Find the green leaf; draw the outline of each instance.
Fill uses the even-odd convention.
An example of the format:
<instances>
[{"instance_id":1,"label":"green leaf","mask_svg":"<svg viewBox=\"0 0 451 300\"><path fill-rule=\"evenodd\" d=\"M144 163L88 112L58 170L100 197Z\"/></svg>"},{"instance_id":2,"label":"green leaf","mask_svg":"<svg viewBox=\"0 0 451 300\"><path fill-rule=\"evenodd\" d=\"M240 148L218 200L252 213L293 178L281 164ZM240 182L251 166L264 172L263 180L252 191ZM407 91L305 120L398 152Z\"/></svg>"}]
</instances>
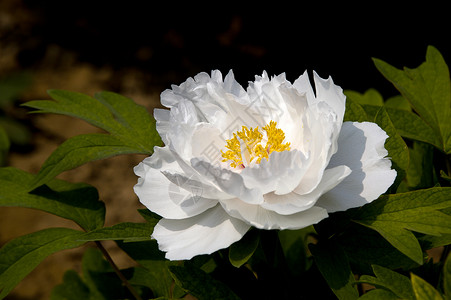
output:
<instances>
[{"instance_id":1,"label":"green leaf","mask_svg":"<svg viewBox=\"0 0 451 300\"><path fill-rule=\"evenodd\" d=\"M168 266L178 264L178 262L170 261L166 260L163 252L159 251L158 246L155 240L150 241L132 242L126 243L119 241L118 246L147 271L146 275L148 279L148 283L146 284L152 291L155 297L165 297L170 298L171 296L176 297L183 297L184 292L179 289L174 289L173 284L173 279L169 271Z\"/></svg>"},{"instance_id":2,"label":"green leaf","mask_svg":"<svg viewBox=\"0 0 451 300\"><path fill-rule=\"evenodd\" d=\"M330 241L322 241L315 245L313 244L309 245L316 264L321 273L334 293L339 299L347 300L358 299L358 293L356 287L354 286L355 280L350 268L348 259L343 249L337 244Z\"/></svg>"},{"instance_id":3,"label":"green leaf","mask_svg":"<svg viewBox=\"0 0 451 300\"><path fill-rule=\"evenodd\" d=\"M54 113L77 117L108 132L110 134L89 134L73 137L64 143L47 159L33 184L31 189L45 183L58 174L66 170L72 169L90 161L106 158L116 155L133 153L152 154L154 146L161 144L161 140L155 128L155 121L144 107L138 105L130 99L111 92L103 92L96 94L94 98L80 93L58 90L50 90L49 95L55 100L40 100L27 102L23 105L37 109L34 113Z\"/></svg>"},{"instance_id":4,"label":"green leaf","mask_svg":"<svg viewBox=\"0 0 451 300\"><path fill-rule=\"evenodd\" d=\"M399 70L380 60L374 58L374 62L377 68L400 92L411 104L414 109L429 126L433 128L436 135L440 138L441 142L440 149L448 154L451 153L451 122L448 121L451 119L451 86L449 72L447 65L442 56L436 48L429 46L427 50L425 62L415 69L404 68L404 70Z\"/></svg>"},{"instance_id":5,"label":"green leaf","mask_svg":"<svg viewBox=\"0 0 451 300\"><path fill-rule=\"evenodd\" d=\"M443 267L444 279L443 284L444 288L445 298L446 300L450 300L451 298L451 257L449 254L448 256Z\"/></svg>"},{"instance_id":6,"label":"green leaf","mask_svg":"<svg viewBox=\"0 0 451 300\"><path fill-rule=\"evenodd\" d=\"M137 149L132 146L127 145L113 136L104 134L86 134L73 137L67 140L57 148L45 162L39 171L38 175L29 187L30 191L41 185L46 183L62 172L73 169L86 163L91 161L98 160L122 154L126 154L139 153L139 149Z\"/></svg>"},{"instance_id":7,"label":"green leaf","mask_svg":"<svg viewBox=\"0 0 451 300\"><path fill-rule=\"evenodd\" d=\"M370 88L362 94L358 92L350 90L345 90L344 93L348 99L351 99L352 101L361 105L368 105L381 106L385 104L381 95L377 90Z\"/></svg>"},{"instance_id":8,"label":"green leaf","mask_svg":"<svg viewBox=\"0 0 451 300\"><path fill-rule=\"evenodd\" d=\"M63 282L55 287L52 291L51 295L50 300L58 300L62 299L69 300L90 299L90 291L89 289L80 277L74 270L70 270L64 273Z\"/></svg>"},{"instance_id":9,"label":"green leaf","mask_svg":"<svg viewBox=\"0 0 451 300\"><path fill-rule=\"evenodd\" d=\"M434 181L433 176L434 172L433 159L433 147L430 145L425 143L414 141L411 148L409 148L410 158L410 164L408 169L406 178L408 185L411 189L420 189L429 188L434 186Z\"/></svg>"},{"instance_id":10,"label":"green leaf","mask_svg":"<svg viewBox=\"0 0 451 300\"><path fill-rule=\"evenodd\" d=\"M425 122L417 115L415 113L404 110L389 108L387 108L387 112L389 115L399 135L410 139L428 143L440 149L441 147L441 141L435 133L433 128L431 127Z\"/></svg>"},{"instance_id":11,"label":"green leaf","mask_svg":"<svg viewBox=\"0 0 451 300\"><path fill-rule=\"evenodd\" d=\"M161 140L155 128L155 121L144 107L136 104L134 101L119 94L104 91L97 93L94 97L107 107L113 115L116 122L120 124L117 132L110 132L124 138L124 141L132 140L139 145L142 149L151 153L153 152L153 147L160 144Z\"/></svg>"},{"instance_id":12,"label":"green leaf","mask_svg":"<svg viewBox=\"0 0 451 300\"><path fill-rule=\"evenodd\" d=\"M381 107L375 117L375 122L388 134L388 138L385 142L385 147L388 151L388 155L391 159L394 168L397 172L397 176L395 182L392 187L390 191L397 188L406 175L406 171L409 166L409 150L407 146L401 136L397 133L389 115L384 107Z\"/></svg>"},{"instance_id":13,"label":"green leaf","mask_svg":"<svg viewBox=\"0 0 451 300\"><path fill-rule=\"evenodd\" d=\"M84 232L65 228L51 228L32 233L12 240L3 246L0 250L0 299L2 299L28 274L43 260L49 255L62 250L78 247L84 243L77 240Z\"/></svg>"},{"instance_id":14,"label":"green leaf","mask_svg":"<svg viewBox=\"0 0 451 300\"><path fill-rule=\"evenodd\" d=\"M48 184L37 189L30 193L27 192L27 188L36 176L18 169L9 167L7 168L0 168L0 206L13 207L21 207L37 209L71 220L75 222L87 231L102 227L104 223L105 215L105 207L103 202L99 201L97 190L93 187L86 184L76 184L70 183L60 180L51 180Z\"/></svg>"},{"instance_id":15,"label":"green leaf","mask_svg":"<svg viewBox=\"0 0 451 300\"><path fill-rule=\"evenodd\" d=\"M39 100L31 101L21 104L24 106L37 109L32 113L50 113L61 114L82 119L89 123L106 131L111 132L118 130L119 124L116 123L113 116L107 107L95 99L85 94L61 90L49 90L48 93L54 101L50 100Z\"/></svg>"},{"instance_id":16,"label":"green leaf","mask_svg":"<svg viewBox=\"0 0 451 300\"><path fill-rule=\"evenodd\" d=\"M403 110L408 111L410 112L412 109L409 103L406 98L405 98L400 95L389 98L385 101L384 106L387 108Z\"/></svg>"},{"instance_id":17,"label":"green leaf","mask_svg":"<svg viewBox=\"0 0 451 300\"><path fill-rule=\"evenodd\" d=\"M350 121L360 122L369 121L367 114L360 104L359 104L351 99L347 98L349 99L346 99L346 105L344 117L343 122Z\"/></svg>"},{"instance_id":18,"label":"green leaf","mask_svg":"<svg viewBox=\"0 0 451 300\"><path fill-rule=\"evenodd\" d=\"M79 239L86 242L89 241L116 240L121 240L125 242L132 242L150 240L153 229L157 222L151 223L137 223L125 222L114 225L110 227L100 228L89 232Z\"/></svg>"},{"instance_id":19,"label":"green leaf","mask_svg":"<svg viewBox=\"0 0 451 300\"><path fill-rule=\"evenodd\" d=\"M254 229L247 232L243 238L239 241L231 245L229 249L229 260L233 266L238 268L247 262L254 253L258 246L260 238L260 232Z\"/></svg>"},{"instance_id":20,"label":"green leaf","mask_svg":"<svg viewBox=\"0 0 451 300\"><path fill-rule=\"evenodd\" d=\"M419 266L420 265L414 262L395 248L377 232L367 227L355 223L351 223L345 232L341 234L337 237L337 241L342 247L349 258L353 270L360 274L367 274L372 272L372 265L376 264L387 268L394 269L410 270L411 269Z\"/></svg>"},{"instance_id":21,"label":"green leaf","mask_svg":"<svg viewBox=\"0 0 451 300\"><path fill-rule=\"evenodd\" d=\"M382 266L372 265L373 271L376 277L366 275L362 275L359 280L359 282L362 282L387 289L394 293L398 297L404 299L414 299L415 297L412 287L410 279L407 277L389 269L381 267Z\"/></svg>"},{"instance_id":22,"label":"green leaf","mask_svg":"<svg viewBox=\"0 0 451 300\"><path fill-rule=\"evenodd\" d=\"M399 300L399 298L392 292L387 290L381 289L372 289L357 299L362 300L382 300L380 299L387 300Z\"/></svg>"},{"instance_id":23,"label":"green leaf","mask_svg":"<svg viewBox=\"0 0 451 300\"><path fill-rule=\"evenodd\" d=\"M111 266L103 257L103 256L99 250L95 248L88 248L83 255L82 264L83 278L90 291L90 299L94 300L95 299L105 299L105 300L124 297L124 293L125 289L122 285L120 280L114 272Z\"/></svg>"},{"instance_id":24,"label":"green leaf","mask_svg":"<svg viewBox=\"0 0 451 300\"><path fill-rule=\"evenodd\" d=\"M279 237L283 252L287 263L287 267L294 276L300 276L309 269L313 262L312 258L307 256L307 249L306 245L308 242L308 235L315 233L313 226L310 226L305 228L297 230L283 230L279 231Z\"/></svg>"},{"instance_id":25,"label":"green leaf","mask_svg":"<svg viewBox=\"0 0 451 300\"><path fill-rule=\"evenodd\" d=\"M402 170L407 170L409 166L409 155L408 148L403 139L398 135L390 117L384 107L382 107L377 114L375 118L375 121L387 134L389 136L385 143L385 147L388 151L392 161Z\"/></svg>"},{"instance_id":26,"label":"green leaf","mask_svg":"<svg viewBox=\"0 0 451 300\"><path fill-rule=\"evenodd\" d=\"M424 299L433 300L441 300L443 299L439 292L431 285L427 282L421 278L412 273L411 276L412 285L416 298L416 299L420 300Z\"/></svg>"},{"instance_id":27,"label":"green leaf","mask_svg":"<svg viewBox=\"0 0 451 300\"><path fill-rule=\"evenodd\" d=\"M366 226L377 231L396 248L414 261L419 264L423 264L423 253L418 241L411 231L438 236L443 233L451 233L451 216L441 211L451 207L451 188L441 188L437 187L428 189L399 194L381 196L378 200L364 206L360 209L359 214L355 215L353 220L358 223Z\"/></svg>"},{"instance_id":28,"label":"green leaf","mask_svg":"<svg viewBox=\"0 0 451 300\"><path fill-rule=\"evenodd\" d=\"M200 269L188 264L184 266L170 266L169 270L173 277L177 285L195 297L200 300L221 299L228 299L226 300L241 299L223 283L214 279L209 275Z\"/></svg>"}]
</instances>

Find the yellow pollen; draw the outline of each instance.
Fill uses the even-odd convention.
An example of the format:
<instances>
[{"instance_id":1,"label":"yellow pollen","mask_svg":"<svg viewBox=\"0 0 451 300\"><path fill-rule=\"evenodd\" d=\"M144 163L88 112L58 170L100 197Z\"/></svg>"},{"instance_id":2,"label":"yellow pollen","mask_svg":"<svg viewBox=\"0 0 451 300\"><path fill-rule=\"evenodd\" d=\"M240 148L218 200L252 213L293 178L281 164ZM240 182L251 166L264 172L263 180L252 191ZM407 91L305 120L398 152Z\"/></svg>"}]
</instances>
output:
<instances>
[{"instance_id":1,"label":"yellow pollen","mask_svg":"<svg viewBox=\"0 0 451 300\"><path fill-rule=\"evenodd\" d=\"M276 128L278 122L270 121L271 122L262 128L266 133L267 140L264 146L265 140L263 140L263 133L259 131L258 125L255 129L242 126L242 130L232 134L234 137L226 141L227 143L225 147L229 150L225 152L221 151L224 162L230 161L230 166L236 168L243 168L255 159L257 164L259 164L263 158L268 159L270 153L275 151L280 152L287 150L290 150L290 143L283 143L285 138L285 134L282 129ZM244 162L243 160L242 153L244 156Z\"/></svg>"}]
</instances>

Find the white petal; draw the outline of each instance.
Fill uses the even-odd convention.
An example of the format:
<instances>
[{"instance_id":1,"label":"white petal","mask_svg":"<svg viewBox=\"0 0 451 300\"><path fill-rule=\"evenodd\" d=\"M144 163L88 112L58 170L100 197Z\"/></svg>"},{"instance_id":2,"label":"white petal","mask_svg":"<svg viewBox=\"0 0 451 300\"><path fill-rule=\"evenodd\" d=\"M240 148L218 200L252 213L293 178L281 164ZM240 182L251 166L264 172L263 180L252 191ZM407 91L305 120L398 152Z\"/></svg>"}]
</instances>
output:
<instances>
[{"instance_id":1,"label":"white petal","mask_svg":"<svg viewBox=\"0 0 451 300\"><path fill-rule=\"evenodd\" d=\"M191 160L191 164L195 170L205 178L209 180L222 191L228 194L241 199L249 203L257 204L263 202L263 195L259 189L253 188L248 188L244 183L242 176L239 174L212 164L202 160L198 158L194 158Z\"/></svg>"},{"instance_id":2,"label":"white petal","mask_svg":"<svg viewBox=\"0 0 451 300\"><path fill-rule=\"evenodd\" d=\"M314 72L314 79L316 90L316 97L319 101L323 101L327 103L334 111L338 118L338 122L341 123L344 115L346 98L341 87L335 85L331 77L326 80L318 76L316 72Z\"/></svg>"},{"instance_id":3,"label":"white petal","mask_svg":"<svg viewBox=\"0 0 451 300\"><path fill-rule=\"evenodd\" d=\"M162 219L155 227L153 232L152 237L157 240L160 250L166 252L166 258L170 260L187 260L197 255L206 254L210 254L220 249L226 248L235 242L241 239L248 230L250 226L242 221L229 216L219 204L216 207L212 208L197 216L181 220Z\"/></svg>"},{"instance_id":4,"label":"white petal","mask_svg":"<svg viewBox=\"0 0 451 300\"><path fill-rule=\"evenodd\" d=\"M264 195L265 202L261 206L267 209L272 210L280 214L285 215L296 213L308 209L314 205L320 196L329 191L345 179L351 172L349 167L343 165L325 170L321 181L315 189L310 193L301 195L296 193L296 189L291 193L284 195L278 195L271 193Z\"/></svg>"},{"instance_id":5,"label":"white petal","mask_svg":"<svg viewBox=\"0 0 451 300\"><path fill-rule=\"evenodd\" d=\"M327 212L325 209L315 206L300 212L289 215L282 215L270 210L268 210L259 205L248 204L236 198L220 201L221 204L228 213L232 216L241 219L246 222L257 228L264 229L300 229L317 223L328 216Z\"/></svg>"},{"instance_id":6,"label":"white petal","mask_svg":"<svg viewBox=\"0 0 451 300\"><path fill-rule=\"evenodd\" d=\"M303 177L306 171L305 165L306 159L302 152L295 150L290 151L274 152L270 154L268 160L262 159L261 163L249 168L245 168L241 173L242 176L247 187L252 188L258 188L264 194L274 191L277 194L286 194L291 192L299 183Z\"/></svg>"},{"instance_id":7,"label":"white petal","mask_svg":"<svg viewBox=\"0 0 451 300\"><path fill-rule=\"evenodd\" d=\"M310 105L312 102L316 102L316 98L311 85L307 71L305 71L299 78L294 81L293 85L301 94L305 94Z\"/></svg>"},{"instance_id":8,"label":"white petal","mask_svg":"<svg viewBox=\"0 0 451 300\"><path fill-rule=\"evenodd\" d=\"M366 122L362 123L345 122L342 127L340 135L338 139L338 151L332 157L328 169L340 165L347 165L353 172L333 189L321 197L316 205L326 208L329 212L340 211L355 207L361 206L376 199L392 185L396 177L396 171L391 169L391 161L385 157L388 153L384 147L384 143L387 137L386 133L379 127L375 124Z\"/></svg>"},{"instance_id":9,"label":"white petal","mask_svg":"<svg viewBox=\"0 0 451 300\"><path fill-rule=\"evenodd\" d=\"M217 199L208 199L204 198L194 191L190 191L171 182L162 172L162 170L176 172L183 172L174 158L168 147L160 148L155 146L155 151L153 155L142 162L134 168L135 174L140 177L137 184L134 186L134 190L139 198L140 202L150 210L166 218L179 219L193 216L201 213L217 204Z\"/></svg>"}]
</instances>

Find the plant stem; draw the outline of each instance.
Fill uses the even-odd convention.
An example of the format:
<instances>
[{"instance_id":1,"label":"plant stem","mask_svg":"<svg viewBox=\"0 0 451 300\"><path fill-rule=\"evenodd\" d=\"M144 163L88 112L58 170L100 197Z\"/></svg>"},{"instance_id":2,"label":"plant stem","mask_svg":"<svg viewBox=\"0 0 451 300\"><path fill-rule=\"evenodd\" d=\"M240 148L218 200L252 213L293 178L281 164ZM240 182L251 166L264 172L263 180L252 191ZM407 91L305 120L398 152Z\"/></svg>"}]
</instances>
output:
<instances>
[{"instance_id":1,"label":"plant stem","mask_svg":"<svg viewBox=\"0 0 451 300\"><path fill-rule=\"evenodd\" d=\"M130 284L114 262L111 257L107 251L103 246L100 241L95 241L96 246L97 246L104 256L106 260L107 260L114 270L115 272L122 282L131 293L137 300L143 300L140 296Z\"/></svg>"}]
</instances>

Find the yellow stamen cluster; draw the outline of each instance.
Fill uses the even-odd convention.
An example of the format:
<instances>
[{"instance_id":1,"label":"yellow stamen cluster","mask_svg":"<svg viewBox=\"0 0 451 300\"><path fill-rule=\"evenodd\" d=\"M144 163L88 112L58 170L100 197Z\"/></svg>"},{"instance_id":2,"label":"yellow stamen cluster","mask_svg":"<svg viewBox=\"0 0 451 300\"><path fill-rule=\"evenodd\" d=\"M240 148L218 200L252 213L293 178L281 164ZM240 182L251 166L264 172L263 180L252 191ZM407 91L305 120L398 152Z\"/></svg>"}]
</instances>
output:
<instances>
[{"instance_id":1,"label":"yellow stamen cluster","mask_svg":"<svg viewBox=\"0 0 451 300\"><path fill-rule=\"evenodd\" d=\"M259 130L258 125L255 129L251 128L249 130L246 126L242 126L242 130L232 134L234 137L226 141L227 143L226 148L229 149L225 152L221 151L223 159L223 162L231 161L230 166L235 168L240 167L242 168L246 166L243 162L242 152L247 163L247 164L256 159L256 163L259 164L263 158L268 159L270 153L275 151L279 152L287 150L290 150L290 143L283 143L285 138L285 134L282 129L276 128L278 122L270 121L271 122L262 128L266 131L267 140L265 146L262 145L263 135Z\"/></svg>"}]
</instances>

